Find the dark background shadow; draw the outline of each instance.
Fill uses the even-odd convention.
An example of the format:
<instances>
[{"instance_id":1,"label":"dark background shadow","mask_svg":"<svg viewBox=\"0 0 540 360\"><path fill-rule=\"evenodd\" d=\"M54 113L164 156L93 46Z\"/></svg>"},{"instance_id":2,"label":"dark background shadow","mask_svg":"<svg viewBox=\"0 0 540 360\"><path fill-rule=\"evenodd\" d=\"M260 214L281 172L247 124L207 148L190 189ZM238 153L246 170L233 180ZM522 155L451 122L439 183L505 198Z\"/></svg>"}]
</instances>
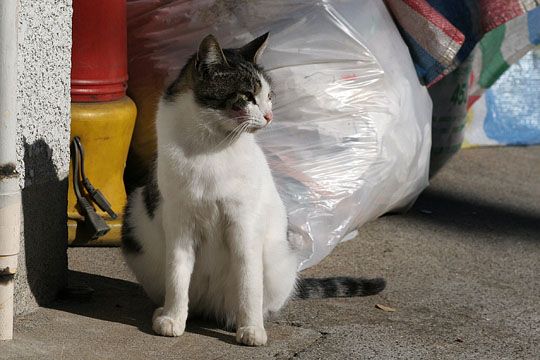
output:
<instances>
[{"instance_id":1,"label":"dark background shadow","mask_svg":"<svg viewBox=\"0 0 540 360\"><path fill-rule=\"evenodd\" d=\"M469 236L477 234L490 235L504 235L506 239L516 238L520 241L540 241L540 213L512 204L500 204L483 198L460 196L447 191L428 188L418 199L407 216L413 217L418 220L455 231L460 231ZM538 199L531 199L531 201L538 201Z\"/></svg>"},{"instance_id":2,"label":"dark background shadow","mask_svg":"<svg viewBox=\"0 0 540 360\"><path fill-rule=\"evenodd\" d=\"M52 159L52 150L42 138L29 145L24 138L24 153L25 181L22 193L22 210L23 216L21 253L16 281L15 302L17 304L16 313L31 311L35 308L32 296L39 305L45 305L54 300L58 293L67 284L67 213L67 179L60 180L57 175L57 171Z\"/></svg>"},{"instance_id":3,"label":"dark background shadow","mask_svg":"<svg viewBox=\"0 0 540 360\"><path fill-rule=\"evenodd\" d=\"M152 329L151 319L155 306L145 294L143 290L138 284L128 281L82 272L70 270L68 274L69 287L66 291L62 292L60 298L46 307L105 321L115 322L136 327L141 331L151 335L155 335ZM221 328L214 322L196 317L190 317L185 331L219 339L228 343L235 344L234 334L225 334L216 330ZM89 293L87 289L94 290Z\"/></svg>"},{"instance_id":4,"label":"dark background shadow","mask_svg":"<svg viewBox=\"0 0 540 360\"><path fill-rule=\"evenodd\" d=\"M47 307L92 318L135 326L147 333L152 333L151 320L154 306L144 293L142 289L138 284L128 281L82 272L69 270L68 275L68 288L60 294L59 299Z\"/></svg>"}]
</instances>

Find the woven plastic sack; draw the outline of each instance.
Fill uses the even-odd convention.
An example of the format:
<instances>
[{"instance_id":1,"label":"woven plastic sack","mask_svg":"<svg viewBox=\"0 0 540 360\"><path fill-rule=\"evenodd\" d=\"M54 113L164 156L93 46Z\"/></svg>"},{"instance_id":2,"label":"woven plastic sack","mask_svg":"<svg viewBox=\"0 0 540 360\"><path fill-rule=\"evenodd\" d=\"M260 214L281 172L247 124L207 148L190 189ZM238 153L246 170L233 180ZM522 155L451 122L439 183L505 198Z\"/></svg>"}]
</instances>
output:
<instances>
[{"instance_id":1,"label":"woven plastic sack","mask_svg":"<svg viewBox=\"0 0 540 360\"><path fill-rule=\"evenodd\" d=\"M258 132L258 140L266 154L279 191L287 207L291 241L303 250L301 268L313 265L328 255L335 246L359 226L391 210L407 206L428 184L428 167L431 138L431 102L426 91L419 83L409 54L382 1L311 0L175 1L135 0L128 1L130 93L138 105L139 115L131 151L139 166L151 158L153 118L159 92L172 80L206 34L214 33L224 47L233 47L243 44L266 31L270 31L270 41L261 61L272 77L275 92L274 113L275 120L271 128Z\"/></svg>"},{"instance_id":2,"label":"woven plastic sack","mask_svg":"<svg viewBox=\"0 0 540 360\"><path fill-rule=\"evenodd\" d=\"M480 98L472 105L467 114L467 125L465 129L465 138L464 147L477 146L504 145L531 145L540 144L540 47L537 47L508 69L495 83L491 88L486 90Z\"/></svg>"}]
</instances>

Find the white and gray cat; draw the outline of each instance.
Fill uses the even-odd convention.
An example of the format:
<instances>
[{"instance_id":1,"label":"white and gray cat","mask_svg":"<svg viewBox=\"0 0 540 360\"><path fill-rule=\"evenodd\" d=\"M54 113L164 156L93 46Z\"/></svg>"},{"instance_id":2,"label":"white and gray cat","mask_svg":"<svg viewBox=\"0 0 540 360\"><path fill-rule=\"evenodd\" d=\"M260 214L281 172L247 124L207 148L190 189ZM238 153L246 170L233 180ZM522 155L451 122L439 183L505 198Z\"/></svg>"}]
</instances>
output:
<instances>
[{"instance_id":1,"label":"white and gray cat","mask_svg":"<svg viewBox=\"0 0 540 360\"><path fill-rule=\"evenodd\" d=\"M385 280L356 278L298 279L297 274L297 257L287 239L287 216L264 155L254 138L254 132L267 126L272 120L272 95L270 78L257 63L266 45L268 33L237 49L222 49L215 38L210 34L201 43L197 52L187 63L161 98L156 117L157 141L157 160L154 172L145 185L130 193L125 213L123 231L123 249L127 262L151 299L158 305L152 320L154 332L167 336L180 336L184 331L188 312L212 317L235 329L238 343L255 346L263 345L268 341L264 325L265 316L280 309L293 295L300 298L368 295L377 293L385 287Z\"/></svg>"}]
</instances>

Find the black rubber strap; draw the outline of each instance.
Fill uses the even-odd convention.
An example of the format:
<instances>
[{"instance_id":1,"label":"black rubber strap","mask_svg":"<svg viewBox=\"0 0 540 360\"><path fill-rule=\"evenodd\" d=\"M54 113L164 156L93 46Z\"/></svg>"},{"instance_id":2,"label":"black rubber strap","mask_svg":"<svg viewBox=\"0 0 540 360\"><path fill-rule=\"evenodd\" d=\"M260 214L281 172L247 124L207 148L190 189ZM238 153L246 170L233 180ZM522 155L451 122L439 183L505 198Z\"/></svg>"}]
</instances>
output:
<instances>
[{"instance_id":1,"label":"black rubber strap","mask_svg":"<svg viewBox=\"0 0 540 360\"><path fill-rule=\"evenodd\" d=\"M79 187L79 182L80 170L79 166L80 156L79 149L75 141L72 144L72 149L73 171L73 186L76 197L79 202L80 202L83 197Z\"/></svg>"}]
</instances>

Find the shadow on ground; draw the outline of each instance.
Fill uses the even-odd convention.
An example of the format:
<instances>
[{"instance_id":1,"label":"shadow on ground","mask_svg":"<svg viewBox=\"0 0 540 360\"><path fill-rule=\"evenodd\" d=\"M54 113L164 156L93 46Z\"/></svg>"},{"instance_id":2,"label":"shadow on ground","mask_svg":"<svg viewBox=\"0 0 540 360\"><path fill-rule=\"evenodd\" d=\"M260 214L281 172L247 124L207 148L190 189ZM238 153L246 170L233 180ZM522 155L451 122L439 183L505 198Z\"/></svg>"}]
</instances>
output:
<instances>
[{"instance_id":1,"label":"shadow on ground","mask_svg":"<svg viewBox=\"0 0 540 360\"><path fill-rule=\"evenodd\" d=\"M409 215L420 221L430 222L434 225L471 235L499 235L506 234L507 238L514 237L520 240L540 241L540 213L528 210L513 204L498 204L485 199L465 198L446 191L427 189L418 199Z\"/></svg>"},{"instance_id":2,"label":"shadow on ground","mask_svg":"<svg viewBox=\"0 0 540 360\"><path fill-rule=\"evenodd\" d=\"M540 238L540 214L508 204L498 204L485 199L464 198L445 191L428 189L419 198L414 206L405 216L414 221L423 222L463 234L464 239L476 234L473 238L505 240L513 238L535 242ZM140 286L134 282L78 271L70 271L68 278L71 289L75 291L52 304L51 308L96 319L119 323L136 327L141 331L148 334L154 334L151 327L151 316L155 307L147 297ZM190 318L186 331L208 337L215 338L227 343L235 343L233 335L223 330L216 323L198 318ZM94 290L90 295L83 290L88 287ZM491 237L490 233L497 236Z\"/></svg>"},{"instance_id":3,"label":"shadow on ground","mask_svg":"<svg viewBox=\"0 0 540 360\"><path fill-rule=\"evenodd\" d=\"M141 287L137 284L129 281L77 271L69 271L68 278L69 290L64 292L57 301L47 307L95 319L118 323L136 327L141 331L151 335L155 335L151 326L151 318L155 306L144 293ZM214 323L198 318L189 318L186 331L197 334L218 339L227 343L235 344L234 337L230 334L225 333Z\"/></svg>"},{"instance_id":4,"label":"shadow on ground","mask_svg":"<svg viewBox=\"0 0 540 360\"><path fill-rule=\"evenodd\" d=\"M69 271L68 278L69 289L64 292L57 301L51 304L50 308L101 320L116 322L136 327L147 333L152 333L150 321L154 305L145 296L138 284L128 281L77 271Z\"/></svg>"},{"instance_id":5,"label":"shadow on ground","mask_svg":"<svg viewBox=\"0 0 540 360\"><path fill-rule=\"evenodd\" d=\"M20 251L25 257L20 257L21 261L17 275L16 288L15 294L17 307L17 313L24 313L33 310L34 303L44 306L54 300L61 288L65 287L66 281L67 256L66 249L67 193L68 186L67 178L59 180L52 156L52 150L42 138L30 144L24 138L24 155L23 160L26 173L24 187L22 192L23 233L24 245Z\"/></svg>"}]
</instances>

